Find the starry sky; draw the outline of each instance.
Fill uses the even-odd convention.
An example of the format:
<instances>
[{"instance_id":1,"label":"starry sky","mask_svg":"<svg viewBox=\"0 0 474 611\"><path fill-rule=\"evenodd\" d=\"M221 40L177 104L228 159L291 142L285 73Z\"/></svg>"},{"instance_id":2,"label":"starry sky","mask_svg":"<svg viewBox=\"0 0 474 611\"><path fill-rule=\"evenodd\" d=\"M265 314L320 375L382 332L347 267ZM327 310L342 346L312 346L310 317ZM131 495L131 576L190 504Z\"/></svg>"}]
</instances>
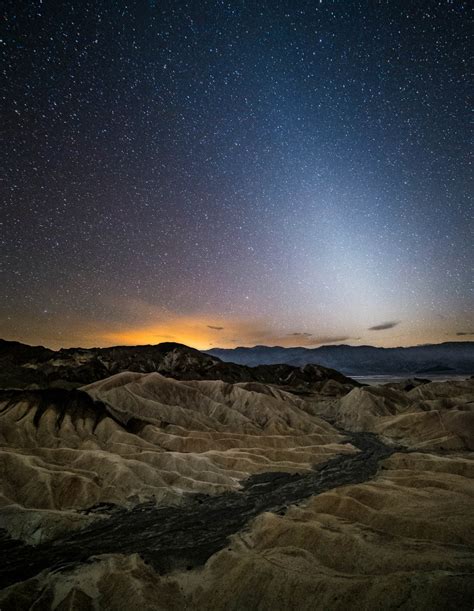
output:
<instances>
[{"instance_id":1,"label":"starry sky","mask_svg":"<svg viewBox=\"0 0 474 611\"><path fill-rule=\"evenodd\" d=\"M0 337L49 346L100 346L178 341L200 348L263 344L316 346L327 342L387 346L474 339L472 264L473 254L468 89L470 18L467 1L262 0L17 1L4 3L1 31L2 92L1 281Z\"/></svg>"}]
</instances>

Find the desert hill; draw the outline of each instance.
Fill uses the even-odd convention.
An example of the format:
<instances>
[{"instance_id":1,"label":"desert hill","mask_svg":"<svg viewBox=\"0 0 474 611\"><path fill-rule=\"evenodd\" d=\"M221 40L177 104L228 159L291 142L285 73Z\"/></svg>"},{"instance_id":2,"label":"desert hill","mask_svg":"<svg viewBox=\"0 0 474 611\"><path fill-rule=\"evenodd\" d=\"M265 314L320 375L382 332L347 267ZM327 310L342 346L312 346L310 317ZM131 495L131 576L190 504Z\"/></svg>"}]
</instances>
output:
<instances>
[{"instance_id":1,"label":"desert hill","mask_svg":"<svg viewBox=\"0 0 474 611\"><path fill-rule=\"evenodd\" d=\"M339 400L323 405L318 412L345 429L353 431L372 431L386 438L414 449L459 450L467 450L474 451L474 380L421 383L406 391L402 391L392 384L359 388L355 388Z\"/></svg>"},{"instance_id":2,"label":"desert hill","mask_svg":"<svg viewBox=\"0 0 474 611\"><path fill-rule=\"evenodd\" d=\"M341 445L343 438L331 425L313 414L311 408L301 399L277 389L253 384L232 385L221 381L179 381L156 374L141 374L129 372L116 375L78 390L51 389L28 391L4 391L0 398L0 463L3 474L0 503L3 508L3 527L29 541L39 541L84 521L84 517L71 511L84 510L101 503L130 504L152 500L161 504L180 504L184 494L194 492L215 494L240 487L240 483L251 474L274 471L287 472L303 472L337 454L354 451L351 446Z\"/></svg>"}]
</instances>

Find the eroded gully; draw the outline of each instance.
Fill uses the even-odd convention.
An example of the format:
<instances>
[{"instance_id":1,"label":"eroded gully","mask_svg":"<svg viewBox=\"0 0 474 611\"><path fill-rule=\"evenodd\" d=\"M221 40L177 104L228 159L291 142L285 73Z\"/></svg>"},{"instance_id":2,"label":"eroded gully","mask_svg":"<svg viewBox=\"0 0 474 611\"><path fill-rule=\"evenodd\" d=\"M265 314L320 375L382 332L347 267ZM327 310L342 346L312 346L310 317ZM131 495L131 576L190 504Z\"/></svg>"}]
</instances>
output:
<instances>
[{"instance_id":1,"label":"eroded gully","mask_svg":"<svg viewBox=\"0 0 474 611\"><path fill-rule=\"evenodd\" d=\"M113 507L108 516L69 536L33 547L11 539L5 533L0 542L0 549L3 560L0 567L0 588L31 578L43 570L59 570L86 562L93 556L113 553L128 554L137 553L162 574L175 569L190 569L202 565L215 553L227 545L229 537L243 529L248 522L263 512L283 513L288 506L305 500L309 497L343 485L362 483L375 475L380 462L397 450L386 445L373 433L352 433L344 431L347 440L359 449L358 453L338 456L316 467L313 472L301 474L268 473L252 476L244 483L241 490L216 496L190 495L184 505L176 507L158 507L151 502L139 505L130 510L120 507Z\"/></svg>"}]
</instances>

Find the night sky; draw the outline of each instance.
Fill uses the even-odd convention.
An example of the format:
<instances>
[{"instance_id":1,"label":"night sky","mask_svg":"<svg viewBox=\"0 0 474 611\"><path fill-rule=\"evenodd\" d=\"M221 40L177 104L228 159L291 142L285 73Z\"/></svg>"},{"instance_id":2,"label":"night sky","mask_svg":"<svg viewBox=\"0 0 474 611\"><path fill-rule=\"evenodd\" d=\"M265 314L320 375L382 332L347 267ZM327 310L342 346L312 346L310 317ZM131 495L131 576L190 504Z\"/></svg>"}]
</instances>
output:
<instances>
[{"instance_id":1,"label":"night sky","mask_svg":"<svg viewBox=\"0 0 474 611\"><path fill-rule=\"evenodd\" d=\"M467 2L313 0L167 1L41 1L6 2L2 22L2 268L0 337L49 346L92 346L179 341L201 348L258 344L315 345L329 342L391 346L474 338L472 266L473 258L468 88L470 19Z\"/></svg>"}]
</instances>

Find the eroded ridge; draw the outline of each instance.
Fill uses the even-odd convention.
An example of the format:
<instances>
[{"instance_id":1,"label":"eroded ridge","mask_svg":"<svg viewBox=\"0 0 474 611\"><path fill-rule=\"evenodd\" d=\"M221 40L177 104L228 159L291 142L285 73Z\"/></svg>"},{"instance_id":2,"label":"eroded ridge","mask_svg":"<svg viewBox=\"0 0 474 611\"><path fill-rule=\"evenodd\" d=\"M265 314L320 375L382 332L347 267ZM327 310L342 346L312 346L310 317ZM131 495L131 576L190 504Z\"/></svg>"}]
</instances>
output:
<instances>
[{"instance_id":1,"label":"eroded ridge","mask_svg":"<svg viewBox=\"0 0 474 611\"><path fill-rule=\"evenodd\" d=\"M34 547L4 539L1 545L5 559L0 569L0 586L4 587L29 578L45 569L56 570L86 561L93 556L106 553L139 554L157 570L164 573L177 568L192 568L204 564L209 557L226 545L229 536L240 530L253 518L265 511L284 512L287 506L338 486L366 481L376 473L379 462L392 454L396 450L386 445L372 433L350 433L349 440L361 450L356 454L338 456L317 467L314 471L305 474L267 473L252 476L244 484L242 491L225 493L217 496L193 495L180 507L157 507L152 503L139 504L131 510L116 507L111 516L68 537Z\"/></svg>"}]
</instances>

